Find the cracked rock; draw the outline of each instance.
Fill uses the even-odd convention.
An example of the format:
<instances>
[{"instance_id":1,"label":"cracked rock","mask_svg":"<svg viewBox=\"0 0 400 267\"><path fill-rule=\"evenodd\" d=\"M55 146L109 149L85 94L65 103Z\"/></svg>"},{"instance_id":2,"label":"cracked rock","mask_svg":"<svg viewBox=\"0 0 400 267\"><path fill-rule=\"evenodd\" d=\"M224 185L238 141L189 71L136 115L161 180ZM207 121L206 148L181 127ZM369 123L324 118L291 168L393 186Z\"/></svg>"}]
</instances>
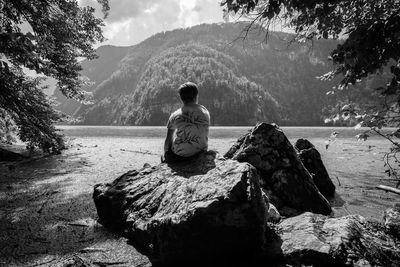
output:
<instances>
[{"instance_id":1,"label":"cracked rock","mask_svg":"<svg viewBox=\"0 0 400 267\"><path fill-rule=\"evenodd\" d=\"M190 161L178 164L160 164L156 166L144 168L139 171L131 171L121 176L111 183L96 185L93 195L99 217L99 221L105 226L122 232L136 248L147 256L154 265L181 265L207 263L203 261L233 260L247 252L250 255L258 252L265 243L265 233L267 214L269 206L262 194L257 171L249 164L225 159L214 152L209 151Z\"/></svg>"}]
</instances>

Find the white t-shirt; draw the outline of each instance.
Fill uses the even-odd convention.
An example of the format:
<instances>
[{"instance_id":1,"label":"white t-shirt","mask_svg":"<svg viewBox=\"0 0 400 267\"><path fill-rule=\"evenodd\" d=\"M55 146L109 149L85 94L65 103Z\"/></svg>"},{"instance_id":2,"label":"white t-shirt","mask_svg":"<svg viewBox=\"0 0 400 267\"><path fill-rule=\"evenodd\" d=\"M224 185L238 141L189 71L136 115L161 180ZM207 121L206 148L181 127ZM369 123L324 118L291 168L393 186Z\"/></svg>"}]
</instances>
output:
<instances>
[{"instance_id":1,"label":"white t-shirt","mask_svg":"<svg viewBox=\"0 0 400 267\"><path fill-rule=\"evenodd\" d=\"M172 147L172 151L179 156L188 157L194 155L200 151L208 149L208 137L210 121L210 116L208 110L204 106L196 104L188 105L181 108L172 113L168 121L167 126L168 129L176 129L173 139Z\"/></svg>"}]
</instances>

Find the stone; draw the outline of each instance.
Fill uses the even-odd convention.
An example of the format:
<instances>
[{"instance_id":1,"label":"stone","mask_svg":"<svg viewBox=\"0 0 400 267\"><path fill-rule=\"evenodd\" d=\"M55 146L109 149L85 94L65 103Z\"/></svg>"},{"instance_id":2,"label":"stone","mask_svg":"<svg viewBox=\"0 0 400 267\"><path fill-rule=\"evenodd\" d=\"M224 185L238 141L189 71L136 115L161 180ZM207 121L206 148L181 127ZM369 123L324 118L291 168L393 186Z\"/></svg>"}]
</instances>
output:
<instances>
[{"instance_id":1,"label":"stone","mask_svg":"<svg viewBox=\"0 0 400 267\"><path fill-rule=\"evenodd\" d=\"M253 128L250 132L238 139L238 140L225 155L226 158L230 158L241 162L245 162L249 163L257 169L260 173L262 188L269 198L271 203L277 207L281 215L286 216L293 216L305 211L309 211L326 215L330 214L332 211L330 204L320 192L314 183L310 174L300 160L294 148L280 128L274 124L260 123Z\"/></svg>"},{"instance_id":2,"label":"stone","mask_svg":"<svg viewBox=\"0 0 400 267\"><path fill-rule=\"evenodd\" d=\"M335 192L335 186L332 181L322 161L320 153L318 151L311 142L306 139L298 139L295 144L295 148L297 149L299 157L305 167L309 172L312 176L314 182L317 187L322 194L327 198L332 197Z\"/></svg>"},{"instance_id":3,"label":"stone","mask_svg":"<svg viewBox=\"0 0 400 267\"><path fill-rule=\"evenodd\" d=\"M400 248L398 242L384 231L384 227L380 224L369 222L359 215L351 215L338 218L332 218L317 214L307 212L297 216L283 220L277 227L277 231L280 238L281 260L287 264L297 266L303 265L322 266L400 266Z\"/></svg>"},{"instance_id":4,"label":"stone","mask_svg":"<svg viewBox=\"0 0 400 267\"><path fill-rule=\"evenodd\" d=\"M258 174L254 167L249 164L225 159L212 150L186 162L170 164L164 163L151 167L146 167L138 171L131 171L124 174L110 184L96 184L93 195L99 218L99 222L105 226L123 233L135 247L140 252L148 256L153 265L162 265L171 266L182 265L191 266L195 264L223 261L227 259L233 260L244 255L257 254L264 245L268 205L268 199L263 197Z\"/></svg>"},{"instance_id":5,"label":"stone","mask_svg":"<svg viewBox=\"0 0 400 267\"><path fill-rule=\"evenodd\" d=\"M390 208L384 211L384 215L383 220L384 218L384 224L387 230L397 237L400 238L400 203L395 203L392 208Z\"/></svg>"},{"instance_id":6,"label":"stone","mask_svg":"<svg viewBox=\"0 0 400 267\"><path fill-rule=\"evenodd\" d=\"M268 222L277 223L281 220L281 217L279 212L276 207L272 204L270 202L267 216L267 220Z\"/></svg>"}]
</instances>

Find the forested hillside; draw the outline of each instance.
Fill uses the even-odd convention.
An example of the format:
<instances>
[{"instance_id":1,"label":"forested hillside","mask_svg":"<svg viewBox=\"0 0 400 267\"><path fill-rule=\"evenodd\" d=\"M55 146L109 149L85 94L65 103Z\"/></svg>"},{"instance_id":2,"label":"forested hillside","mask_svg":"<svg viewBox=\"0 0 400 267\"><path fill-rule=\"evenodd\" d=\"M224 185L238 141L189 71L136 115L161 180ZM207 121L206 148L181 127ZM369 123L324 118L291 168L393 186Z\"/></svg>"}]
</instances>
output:
<instances>
[{"instance_id":1,"label":"forested hillside","mask_svg":"<svg viewBox=\"0 0 400 267\"><path fill-rule=\"evenodd\" d=\"M289 34L281 33L272 33L267 43L263 42L263 35L250 35L245 43L241 40L237 39L244 27L244 23L234 24L205 24L185 29L181 29L157 34L137 45L129 47L121 47L105 46L98 49L99 58L94 61L83 61L83 74L91 79L94 84L86 89L93 92L95 104L91 105L81 105L59 97L61 110L82 119L82 124L139 125L164 125L170 113L180 105L176 91L177 87L185 81L193 81L199 85L200 93L200 103L206 106L211 113L213 125L252 125L258 121L276 122L282 125L323 125L322 109L327 103L326 93L332 86L332 82L321 82L315 78L331 69L327 56L337 42L326 40L318 40L312 46L295 44L288 47Z\"/></svg>"}]
</instances>

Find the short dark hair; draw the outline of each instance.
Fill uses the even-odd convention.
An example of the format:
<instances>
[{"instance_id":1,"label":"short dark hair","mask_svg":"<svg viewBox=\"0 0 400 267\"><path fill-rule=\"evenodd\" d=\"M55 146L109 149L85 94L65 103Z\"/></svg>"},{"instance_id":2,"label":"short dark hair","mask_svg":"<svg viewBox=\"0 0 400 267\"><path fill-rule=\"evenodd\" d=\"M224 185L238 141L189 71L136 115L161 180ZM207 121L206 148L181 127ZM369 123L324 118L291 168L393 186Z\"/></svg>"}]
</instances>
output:
<instances>
[{"instance_id":1,"label":"short dark hair","mask_svg":"<svg viewBox=\"0 0 400 267\"><path fill-rule=\"evenodd\" d=\"M184 103L190 102L195 100L198 94L198 89L196 84L192 82L186 82L180 86L178 90L180 97Z\"/></svg>"}]
</instances>

